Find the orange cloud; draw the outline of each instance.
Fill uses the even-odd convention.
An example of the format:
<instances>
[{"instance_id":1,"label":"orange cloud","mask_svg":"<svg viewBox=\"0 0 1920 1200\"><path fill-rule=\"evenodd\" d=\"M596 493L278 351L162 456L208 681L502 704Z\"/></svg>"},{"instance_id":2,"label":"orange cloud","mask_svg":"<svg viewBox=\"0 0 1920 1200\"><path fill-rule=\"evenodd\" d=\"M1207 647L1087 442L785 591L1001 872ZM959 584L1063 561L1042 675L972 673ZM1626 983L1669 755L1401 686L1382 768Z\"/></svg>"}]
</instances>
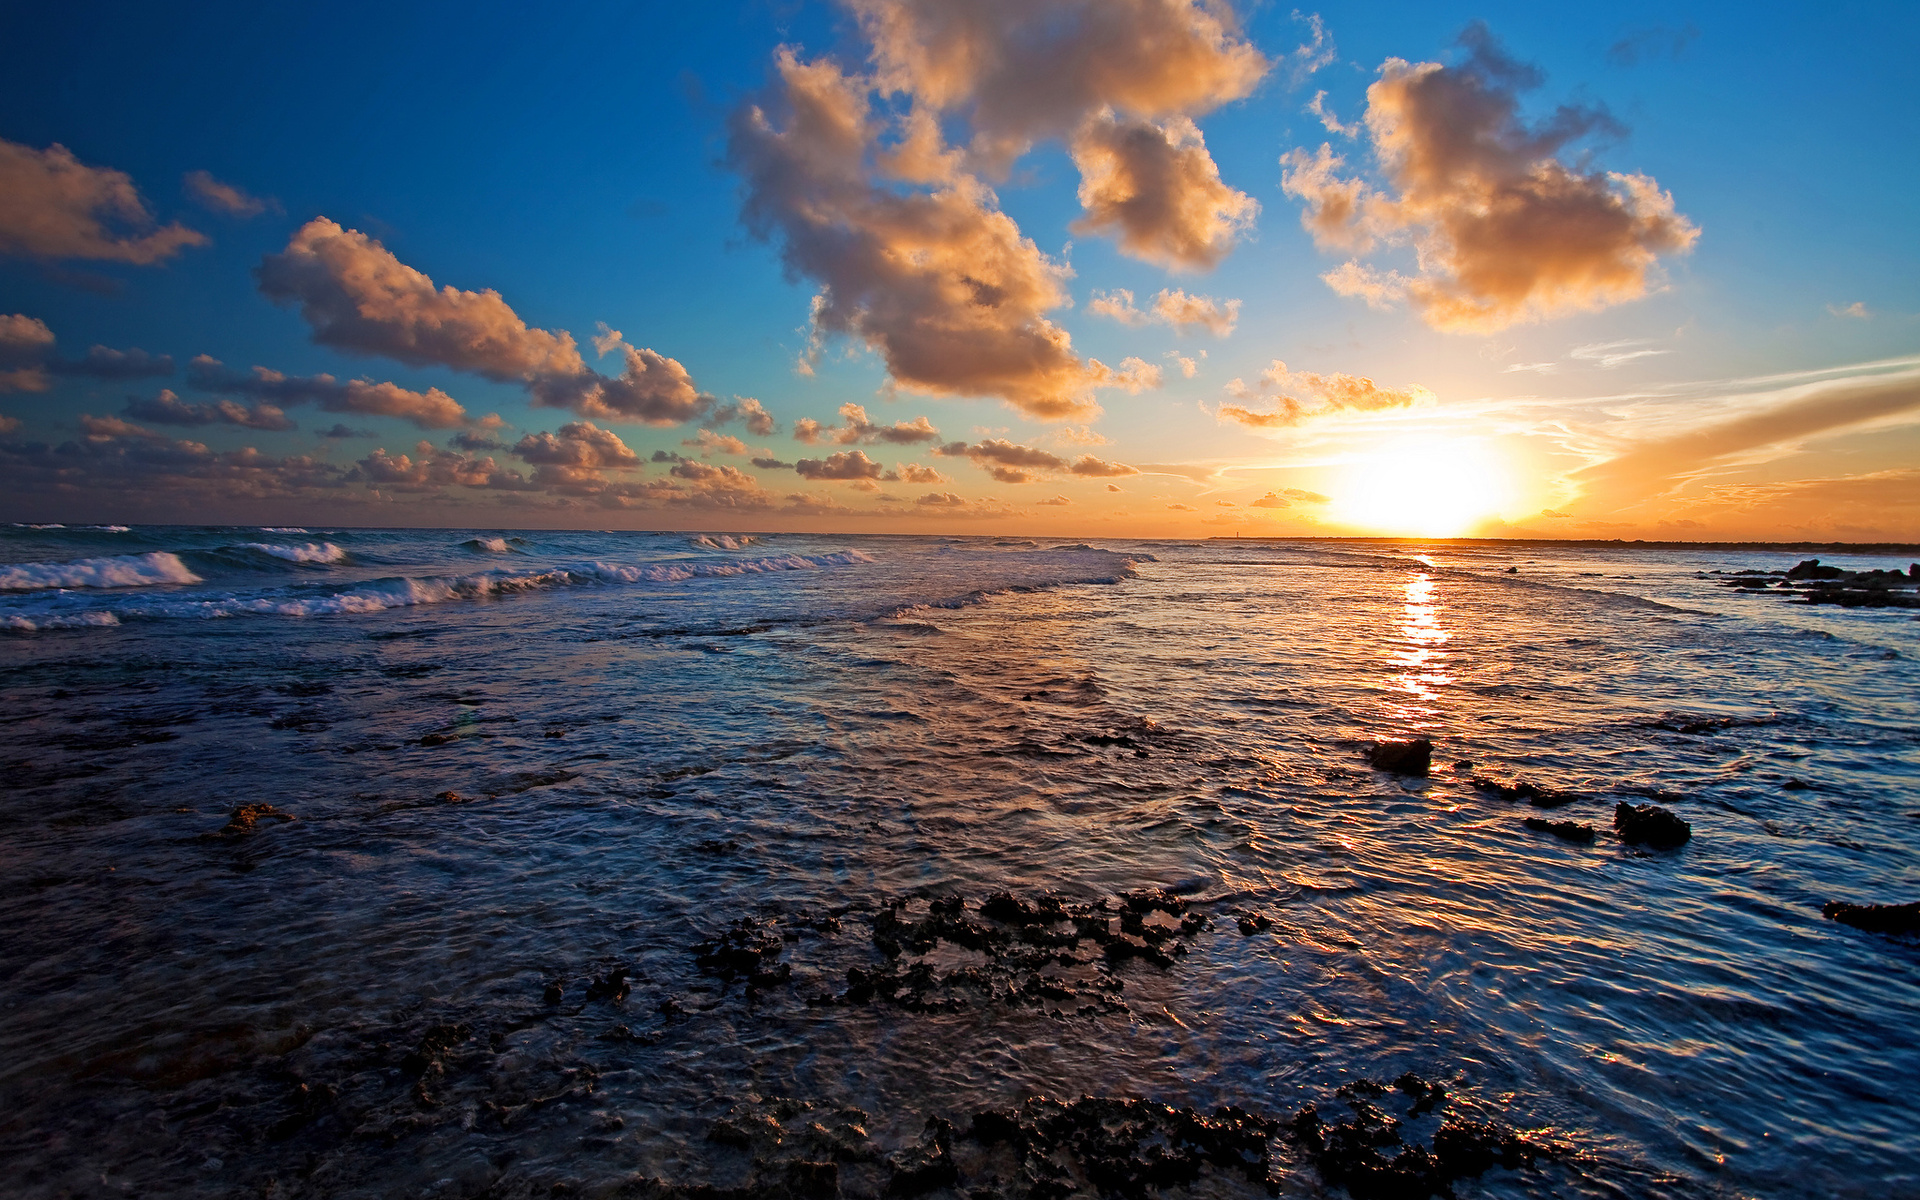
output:
<instances>
[{"instance_id":1,"label":"orange cloud","mask_svg":"<svg viewBox=\"0 0 1920 1200\"><path fill-rule=\"evenodd\" d=\"M206 236L176 223L159 228L128 175L120 171L86 166L57 142L44 151L0 139L0 254L39 259L86 259L152 265L168 259L186 247L207 244Z\"/></svg>"},{"instance_id":2,"label":"orange cloud","mask_svg":"<svg viewBox=\"0 0 1920 1200\"><path fill-rule=\"evenodd\" d=\"M284 405L316 402L323 411L404 418L422 429L453 428L469 422L465 407L436 387L420 393L391 382L375 382L363 379L341 382L329 373L300 378L259 366L246 373L229 370L220 361L201 354L188 363L187 378L189 385L202 391L272 400Z\"/></svg>"},{"instance_id":3,"label":"orange cloud","mask_svg":"<svg viewBox=\"0 0 1920 1200\"><path fill-rule=\"evenodd\" d=\"M1203 328L1220 337L1228 336L1235 327L1242 302L1238 299L1220 300L1200 295L1191 295L1181 289L1163 289L1153 297L1147 310L1136 307L1134 294L1130 289L1119 288L1108 291L1094 291L1086 308L1090 314L1107 317L1123 324L1138 326L1152 320L1172 326L1177 332L1186 333ZM1192 360L1182 360L1184 374L1191 378L1194 372L1185 366Z\"/></svg>"},{"instance_id":4,"label":"orange cloud","mask_svg":"<svg viewBox=\"0 0 1920 1200\"><path fill-rule=\"evenodd\" d=\"M883 467L858 449L850 451L836 452L824 460L802 459L795 464L795 470L805 479L822 481L829 480L872 480L881 478Z\"/></svg>"},{"instance_id":5,"label":"orange cloud","mask_svg":"<svg viewBox=\"0 0 1920 1200\"><path fill-rule=\"evenodd\" d=\"M204 170L195 170L184 175L184 188L197 201L210 210L232 216L246 218L259 215L271 208L278 210L278 203L256 197L233 185L220 181Z\"/></svg>"},{"instance_id":6,"label":"orange cloud","mask_svg":"<svg viewBox=\"0 0 1920 1200\"><path fill-rule=\"evenodd\" d=\"M1546 124L1530 128L1518 118L1519 93L1540 86L1540 72L1507 57L1483 25L1473 25L1460 38L1470 55L1459 67L1388 59L1369 91L1364 126L1389 188L1342 175L1343 160L1324 144L1315 154L1297 148L1285 156L1284 190L1305 201L1302 223L1322 247L1366 254L1379 242L1411 242L1420 266L1412 276L1366 266L1356 257L1322 277L1338 292L1382 307L1406 300L1437 330L1486 333L1519 322L1579 311L1593 311L1640 297L1653 286L1659 256L1689 251L1700 233L1648 175L1576 171L1557 157L1568 144L1588 134L1624 132L1604 110L1563 105Z\"/></svg>"},{"instance_id":7,"label":"orange cloud","mask_svg":"<svg viewBox=\"0 0 1920 1200\"><path fill-rule=\"evenodd\" d=\"M1309 418L1344 412L1366 412L1405 408L1434 401L1432 392L1416 384L1403 388L1382 387L1369 378L1343 373L1324 374L1289 370L1284 362L1275 359L1253 387L1237 378L1229 382L1226 390L1237 399L1250 400L1274 394L1272 411L1258 411L1239 405L1222 405L1217 416L1257 428L1289 427Z\"/></svg>"},{"instance_id":8,"label":"orange cloud","mask_svg":"<svg viewBox=\"0 0 1920 1200\"><path fill-rule=\"evenodd\" d=\"M1071 155L1082 176L1078 195L1086 214L1072 225L1075 232L1113 234L1124 254L1168 268L1212 269L1230 252L1238 235L1251 226L1259 207L1252 198L1222 183L1199 130L1190 118L1175 116L1159 121L1123 121L1105 112L1088 120L1072 138Z\"/></svg>"}]
</instances>

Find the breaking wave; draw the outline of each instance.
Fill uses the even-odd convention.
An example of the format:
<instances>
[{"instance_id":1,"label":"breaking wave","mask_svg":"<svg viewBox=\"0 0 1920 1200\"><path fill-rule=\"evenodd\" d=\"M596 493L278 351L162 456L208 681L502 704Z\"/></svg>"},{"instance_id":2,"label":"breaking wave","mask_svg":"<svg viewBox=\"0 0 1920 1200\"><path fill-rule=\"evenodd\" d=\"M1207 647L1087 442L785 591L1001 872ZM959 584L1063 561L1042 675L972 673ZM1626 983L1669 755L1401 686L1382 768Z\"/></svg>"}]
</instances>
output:
<instances>
[{"instance_id":1,"label":"breaking wave","mask_svg":"<svg viewBox=\"0 0 1920 1200\"><path fill-rule=\"evenodd\" d=\"M689 544L697 548L720 550L739 550L758 543L761 539L748 535L705 534L695 536L689 539Z\"/></svg>"},{"instance_id":2,"label":"breaking wave","mask_svg":"<svg viewBox=\"0 0 1920 1200\"><path fill-rule=\"evenodd\" d=\"M295 546L285 546L262 543L243 543L236 548L253 551L290 562L317 564L340 563L348 558L347 551L334 543L307 543Z\"/></svg>"},{"instance_id":3,"label":"breaking wave","mask_svg":"<svg viewBox=\"0 0 1920 1200\"><path fill-rule=\"evenodd\" d=\"M19 591L58 588L96 587L101 588L138 586L160 584L188 584L202 582L176 554L165 552L153 552L144 554L99 557L52 563L22 563L0 566L0 590Z\"/></svg>"}]
</instances>

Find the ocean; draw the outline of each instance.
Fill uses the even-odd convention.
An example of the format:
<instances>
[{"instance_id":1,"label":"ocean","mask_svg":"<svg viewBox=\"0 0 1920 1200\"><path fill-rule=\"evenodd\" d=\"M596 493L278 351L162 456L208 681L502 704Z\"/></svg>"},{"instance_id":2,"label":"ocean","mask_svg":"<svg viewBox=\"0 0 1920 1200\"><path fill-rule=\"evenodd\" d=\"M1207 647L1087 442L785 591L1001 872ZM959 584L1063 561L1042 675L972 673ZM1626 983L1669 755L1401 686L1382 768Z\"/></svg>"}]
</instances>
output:
<instances>
[{"instance_id":1,"label":"ocean","mask_svg":"<svg viewBox=\"0 0 1920 1200\"><path fill-rule=\"evenodd\" d=\"M1827 920L1822 905L1920 900L1920 611L1792 603L1783 589L1726 587L1740 570L1782 571L1812 554L1790 548L1340 540L1086 541L997 538L17 525L0 530L0 772L0 1144L8 1196L1093 1195L1356 1195L1884 1197L1920 1194L1920 943ZM1660 805L1691 826L1691 841L1665 850L1615 836L1619 803ZM1373 742L1430 737L1429 776L1372 769ZM1823 553L1833 566L1906 569L1911 557ZM1527 826L1526 819L1591 827L1590 843Z\"/></svg>"}]
</instances>

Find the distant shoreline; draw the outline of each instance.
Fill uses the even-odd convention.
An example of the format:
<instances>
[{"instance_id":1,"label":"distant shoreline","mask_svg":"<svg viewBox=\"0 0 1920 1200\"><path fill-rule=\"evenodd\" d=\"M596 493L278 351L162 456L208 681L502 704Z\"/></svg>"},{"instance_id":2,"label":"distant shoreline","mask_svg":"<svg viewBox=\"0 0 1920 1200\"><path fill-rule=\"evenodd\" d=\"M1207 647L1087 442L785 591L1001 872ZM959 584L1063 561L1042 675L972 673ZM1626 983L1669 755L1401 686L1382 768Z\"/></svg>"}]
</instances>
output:
<instances>
[{"instance_id":1,"label":"distant shoreline","mask_svg":"<svg viewBox=\"0 0 1920 1200\"><path fill-rule=\"evenodd\" d=\"M1860 554L1920 554L1920 543L1773 542L1753 541L1651 541L1635 539L1476 538L1472 537L1420 538L1322 535L1290 536L1251 536L1243 537L1214 535L1204 540L1213 541L1305 542L1359 542L1400 545L1446 543L1469 543L1477 545L1611 547L1645 549L1765 550L1799 552L1813 551Z\"/></svg>"}]
</instances>

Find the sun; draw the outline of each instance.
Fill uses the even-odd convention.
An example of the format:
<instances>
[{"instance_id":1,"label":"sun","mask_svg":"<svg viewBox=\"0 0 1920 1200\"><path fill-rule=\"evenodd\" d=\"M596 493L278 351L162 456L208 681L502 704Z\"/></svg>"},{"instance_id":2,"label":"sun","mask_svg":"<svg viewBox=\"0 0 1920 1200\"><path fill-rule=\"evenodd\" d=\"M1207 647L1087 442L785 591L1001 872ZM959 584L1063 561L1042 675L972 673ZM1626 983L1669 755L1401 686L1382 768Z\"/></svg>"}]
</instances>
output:
<instances>
[{"instance_id":1,"label":"sun","mask_svg":"<svg viewBox=\"0 0 1920 1200\"><path fill-rule=\"evenodd\" d=\"M1408 438L1351 463L1335 486L1331 516L1344 523L1386 534L1439 537L1459 535L1483 519L1497 515L1499 509L1512 498L1512 488L1506 465L1477 440L1441 438Z\"/></svg>"}]
</instances>

